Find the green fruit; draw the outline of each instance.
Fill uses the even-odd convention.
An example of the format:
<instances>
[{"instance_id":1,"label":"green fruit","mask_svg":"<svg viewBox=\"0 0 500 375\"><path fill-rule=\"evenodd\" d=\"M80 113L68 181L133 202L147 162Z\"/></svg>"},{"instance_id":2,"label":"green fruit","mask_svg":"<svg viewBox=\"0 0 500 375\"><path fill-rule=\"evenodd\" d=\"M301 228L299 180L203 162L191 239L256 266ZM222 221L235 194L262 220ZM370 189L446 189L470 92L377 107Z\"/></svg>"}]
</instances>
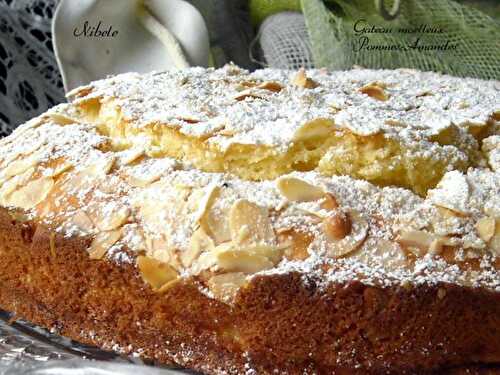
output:
<instances>
[{"instance_id":1,"label":"green fruit","mask_svg":"<svg viewBox=\"0 0 500 375\"><path fill-rule=\"evenodd\" d=\"M284 11L301 11L300 0L250 0L249 4L250 12L251 19L253 24L257 26L267 17L273 14Z\"/></svg>"}]
</instances>

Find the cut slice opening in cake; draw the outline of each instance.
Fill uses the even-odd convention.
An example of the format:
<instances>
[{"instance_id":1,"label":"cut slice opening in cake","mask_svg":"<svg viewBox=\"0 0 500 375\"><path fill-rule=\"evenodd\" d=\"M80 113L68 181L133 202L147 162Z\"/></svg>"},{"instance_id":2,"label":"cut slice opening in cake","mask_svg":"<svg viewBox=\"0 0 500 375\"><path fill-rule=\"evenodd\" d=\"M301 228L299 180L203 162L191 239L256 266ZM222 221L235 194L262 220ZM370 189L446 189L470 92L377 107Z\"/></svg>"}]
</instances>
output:
<instances>
[{"instance_id":1,"label":"cut slice opening in cake","mask_svg":"<svg viewBox=\"0 0 500 375\"><path fill-rule=\"evenodd\" d=\"M377 185L405 187L422 196L437 183L447 171L487 166L487 160L480 150L481 140L495 132L498 125L491 101L496 92L475 92L469 98L455 94L457 89L472 93L477 81L459 80L437 74L403 70L387 72L358 70L325 74L320 71L300 72L266 71L251 73L230 66L220 70L191 69L189 76L184 72L155 73L139 77L131 73L97 82L69 94L84 120L96 124L100 133L112 138L114 149L142 147L150 157L172 157L207 172L228 172L243 179L256 181L269 180L294 171L316 171L326 176L345 175L369 181ZM435 80L419 90L423 78L430 78Z\"/></svg>"}]
</instances>

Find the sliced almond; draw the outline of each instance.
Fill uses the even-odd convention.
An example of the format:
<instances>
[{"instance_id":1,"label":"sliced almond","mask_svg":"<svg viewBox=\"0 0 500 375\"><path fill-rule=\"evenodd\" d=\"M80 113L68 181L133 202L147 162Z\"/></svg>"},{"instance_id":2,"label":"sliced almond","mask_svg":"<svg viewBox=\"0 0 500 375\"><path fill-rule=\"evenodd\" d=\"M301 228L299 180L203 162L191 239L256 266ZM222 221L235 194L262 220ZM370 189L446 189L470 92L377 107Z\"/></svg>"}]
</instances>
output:
<instances>
[{"instance_id":1,"label":"sliced almond","mask_svg":"<svg viewBox=\"0 0 500 375\"><path fill-rule=\"evenodd\" d=\"M232 129L228 129L224 128L216 133L222 136L231 137L233 136L238 133L234 130Z\"/></svg>"},{"instance_id":2,"label":"sliced almond","mask_svg":"<svg viewBox=\"0 0 500 375\"><path fill-rule=\"evenodd\" d=\"M127 181L131 186L138 187L145 187L156 181L160 179L162 175L162 171L157 171L159 172L154 173L144 176L139 177L131 175L127 177Z\"/></svg>"},{"instance_id":3,"label":"sliced almond","mask_svg":"<svg viewBox=\"0 0 500 375\"><path fill-rule=\"evenodd\" d=\"M349 234L339 240L330 240L328 243L328 256L336 258L339 257L344 256L358 249L363 243L367 237L369 228L367 221L355 211L349 211L348 214L352 224L352 228Z\"/></svg>"},{"instance_id":4,"label":"sliced almond","mask_svg":"<svg viewBox=\"0 0 500 375\"><path fill-rule=\"evenodd\" d=\"M204 211L204 213L199 221L200 225L209 236L211 236L215 243L217 245L231 240L231 234L229 226L229 222L228 218L229 214L229 208L216 207L211 203L209 203L210 208Z\"/></svg>"},{"instance_id":5,"label":"sliced almond","mask_svg":"<svg viewBox=\"0 0 500 375\"><path fill-rule=\"evenodd\" d=\"M36 154L13 161L7 165L2 174L3 178L7 179L17 175L21 174L29 169L38 165L41 159L39 154Z\"/></svg>"},{"instance_id":6,"label":"sliced almond","mask_svg":"<svg viewBox=\"0 0 500 375\"><path fill-rule=\"evenodd\" d=\"M189 116L180 116L182 117L178 117L177 119L190 124L195 124L200 122L200 120L196 118Z\"/></svg>"},{"instance_id":7,"label":"sliced almond","mask_svg":"<svg viewBox=\"0 0 500 375\"><path fill-rule=\"evenodd\" d=\"M238 246L272 245L275 243L275 236L268 214L267 209L261 207L247 200L242 199L235 202L232 206L229 213L229 224L232 241Z\"/></svg>"},{"instance_id":8,"label":"sliced almond","mask_svg":"<svg viewBox=\"0 0 500 375\"><path fill-rule=\"evenodd\" d=\"M453 171L446 173L435 189L429 190L428 194L428 198L435 206L443 207L465 216L470 214L469 204L470 188L466 176L458 171Z\"/></svg>"},{"instance_id":9,"label":"sliced almond","mask_svg":"<svg viewBox=\"0 0 500 375\"><path fill-rule=\"evenodd\" d=\"M386 119L384 122L385 124L396 127L406 127L406 124L402 121L398 119Z\"/></svg>"},{"instance_id":10,"label":"sliced almond","mask_svg":"<svg viewBox=\"0 0 500 375\"><path fill-rule=\"evenodd\" d=\"M432 234L424 231L416 230L403 230L400 234L398 241L401 245L408 247L416 247L422 250L427 251L431 245L433 241L437 238L435 234Z\"/></svg>"},{"instance_id":11,"label":"sliced almond","mask_svg":"<svg viewBox=\"0 0 500 375\"><path fill-rule=\"evenodd\" d=\"M216 298L225 302L231 302L234 298L239 289L247 283L246 276L244 273L238 272L228 273L212 276L208 281L208 286L211 291Z\"/></svg>"},{"instance_id":12,"label":"sliced almond","mask_svg":"<svg viewBox=\"0 0 500 375\"><path fill-rule=\"evenodd\" d=\"M68 174L68 176L63 178L61 185L61 190L65 192L69 195L76 195L83 190L90 189L93 185L95 181L95 177L88 174L83 171L78 172L74 171L73 173Z\"/></svg>"},{"instance_id":13,"label":"sliced almond","mask_svg":"<svg viewBox=\"0 0 500 375\"><path fill-rule=\"evenodd\" d=\"M439 254L441 253L445 244L445 240L444 242L442 238L435 238L431 243L428 250L429 253L434 255Z\"/></svg>"},{"instance_id":14,"label":"sliced almond","mask_svg":"<svg viewBox=\"0 0 500 375\"><path fill-rule=\"evenodd\" d=\"M238 90L243 90L247 88L251 88L257 86L257 84L259 83L254 80L248 80L239 82L236 88Z\"/></svg>"},{"instance_id":15,"label":"sliced almond","mask_svg":"<svg viewBox=\"0 0 500 375\"><path fill-rule=\"evenodd\" d=\"M315 223L320 223L329 216L329 214L324 212L323 210L311 209L307 207L303 207L297 206L293 208L298 211L301 211L310 216L311 221Z\"/></svg>"},{"instance_id":16,"label":"sliced almond","mask_svg":"<svg viewBox=\"0 0 500 375\"><path fill-rule=\"evenodd\" d=\"M9 196L13 192L20 186L26 185L36 170L32 167L28 169L28 170L5 181L0 185L0 204L7 206L8 204L3 202L5 198Z\"/></svg>"},{"instance_id":17,"label":"sliced almond","mask_svg":"<svg viewBox=\"0 0 500 375\"><path fill-rule=\"evenodd\" d=\"M107 215L107 219L106 222L101 221L98 227L102 230L112 230L124 225L127 221L130 215L130 208L124 206L120 206L115 209Z\"/></svg>"},{"instance_id":18,"label":"sliced almond","mask_svg":"<svg viewBox=\"0 0 500 375\"><path fill-rule=\"evenodd\" d=\"M257 88L262 89L268 90L274 92L280 92L283 88L283 87L280 83L272 81L267 81L258 85Z\"/></svg>"},{"instance_id":19,"label":"sliced almond","mask_svg":"<svg viewBox=\"0 0 500 375\"><path fill-rule=\"evenodd\" d=\"M195 260L194 261L191 266L191 273L195 275L196 275L205 270L208 270L217 265L217 260L216 255L213 250L209 252L204 252Z\"/></svg>"},{"instance_id":20,"label":"sliced almond","mask_svg":"<svg viewBox=\"0 0 500 375\"><path fill-rule=\"evenodd\" d=\"M285 176L278 179L277 183L277 187L281 194L290 201L300 201L298 202L314 201L320 199L324 197L325 193L322 189L309 183L297 178L289 176Z\"/></svg>"},{"instance_id":21,"label":"sliced almond","mask_svg":"<svg viewBox=\"0 0 500 375\"><path fill-rule=\"evenodd\" d=\"M491 251L495 256L500 256L500 220L496 219L495 229L495 233L491 239L490 238L489 244L488 244Z\"/></svg>"},{"instance_id":22,"label":"sliced almond","mask_svg":"<svg viewBox=\"0 0 500 375\"><path fill-rule=\"evenodd\" d=\"M50 119L54 122L59 125L66 125L70 124L79 123L80 122L76 119L64 114L55 112L52 112L47 114Z\"/></svg>"},{"instance_id":23,"label":"sliced almond","mask_svg":"<svg viewBox=\"0 0 500 375\"><path fill-rule=\"evenodd\" d=\"M217 197L221 194L221 189L219 186L211 185L206 188L206 192L204 196L201 200L194 215L195 221L199 223L200 227L214 240L215 244L220 244L228 241L231 239L231 235L227 218L229 209L214 207Z\"/></svg>"},{"instance_id":24,"label":"sliced almond","mask_svg":"<svg viewBox=\"0 0 500 375\"><path fill-rule=\"evenodd\" d=\"M114 166L116 159L116 157L112 156L110 157L108 157L103 160L102 163L98 163L94 166L100 168L100 172L105 175L109 173L111 173L110 172Z\"/></svg>"},{"instance_id":25,"label":"sliced almond","mask_svg":"<svg viewBox=\"0 0 500 375\"><path fill-rule=\"evenodd\" d=\"M46 140L40 139L24 146L21 150L16 156L16 159L18 156L29 157L33 157L36 159L41 159L44 154L47 154L48 149L49 150L51 151L53 147L47 144ZM41 146L46 146L41 150L39 150L43 147Z\"/></svg>"},{"instance_id":26,"label":"sliced almond","mask_svg":"<svg viewBox=\"0 0 500 375\"><path fill-rule=\"evenodd\" d=\"M323 221L323 229L328 238L335 241L339 241L349 235L352 229L352 223L349 214L338 210L336 210Z\"/></svg>"},{"instance_id":27,"label":"sliced almond","mask_svg":"<svg viewBox=\"0 0 500 375\"><path fill-rule=\"evenodd\" d=\"M143 280L151 286L153 290L158 291L166 285L170 283L178 278L178 274L176 270L168 264L164 263L152 258L145 256L137 256L137 265Z\"/></svg>"},{"instance_id":28,"label":"sliced almond","mask_svg":"<svg viewBox=\"0 0 500 375\"><path fill-rule=\"evenodd\" d=\"M161 221L161 213L164 208L164 202L159 202L155 199L147 194L142 194L134 203L139 209L139 217L141 221L146 227L155 231L159 229L159 224Z\"/></svg>"},{"instance_id":29,"label":"sliced almond","mask_svg":"<svg viewBox=\"0 0 500 375\"><path fill-rule=\"evenodd\" d=\"M55 178L59 176L63 173L73 168L73 164L69 162L63 162L63 163L59 165L51 171L48 175L49 176L53 178Z\"/></svg>"},{"instance_id":30,"label":"sliced almond","mask_svg":"<svg viewBox=\"0 0 500 375\"><path fill-rule=\"evenodd\" d=\"M138 148L133 148L124 152L122 156L120 157L119 162L120 165L128 165L145 155L145 149L141 147L136 147Z\"/></svg>"},{"instance_id":31,"label":"sliced almond","mask_svg":"<svg viewBox=\"0 0 500 375\"><path fill-rule=\"evenodd\" d=\"M318 83L310 78L307 77L306 72L304 68L301 68L296 74L292 80L292 84L303 88L312 89L318 87L319 85Z\"/></svg>"},{"instance_id":32,"label":"sliced almond","mask_svg":"<svg viewBox=\"0 0 500 375\"><path fill-rule=\"evenodd\" d=\"M236 250L232 248L223 247L223 248L218 247L214 251L215 258L219 269L229 272L240 272L252 274L263 270L272 268L275 264L265 256L246 250Z\"/></svg>"},{"instance_id":33,"label":"sliced almond","mask_svg":"<svg viewBox=\"0 0 500 375\"><path fill-rule=\"evenodd\" d=\"M411 264L406 254L400 245L396 242L380 238L374 238L368 240L359 251L353 254L350 258L358 260L369 266L382 266L389 271L393 271L406 268Z\"/></svg>"},{"instance_id":34,"label":"sliced almond","mask_svg":"<svg viewBox=\"0 0 500 375\"><path fill-rule=\"evenodd\" d=\"M404 247L408 248L410 251L415 252L417 256L423 256L426 252L437 253L441 252L442 247L447 245L452 247L453 243L448 237L438 235L424 231L418 230L405 230L401 232L397 241Z\"/></svg>"},{"instance_id":35,"label":"sliced almond","mask_svg":"<svg viewBox=\"0 0 500 375\"><path fill-rule=\"evenodd\" d=\"M86 232L90 232L94 229L94 225L92 221L89 217L84 211L80 210L79 210L73 215L72 215L70 220L71 224L75 226L80 230Z\"/></svg>"},{"instance_id":36,"label":"sliced almond","mask_svg":"<svg viewBox=\"0 0 500 375\"><path fill-rule=\"evenodd\" d=\"M478 220L475 227L480 237L484 242L488 243L490 240L495 234L495 228L496 226L495 219L491 217L486 216Z\"/></svg>"},{"instance_id":37,"label":"sliced almond","mask_svg":"<svg viewBox=\"0 0 500 375\"><path fill-rule=\"evenodd\" d=\"M161 158L157 159L146 159L140 164L122 169L120 172L123 173L122 177L124 177L130 185L137 187L145 187L160 179L165 174L175 169L177 163L166 159Z\"/></svg>"},{"instance_id":38,"label":"sliced almond","mask_svg":"<svg viewBox=\"0 0 500 375\"><path fill-rule=\"evenodd\" d=\"M500 208L498 205L494 204L486 204L483 208L484 213L489 216L498 219L500 219Z\"/></svg>"},{"instance_id":39,"label":"sliced almond","mask_svg":"<svg viewBox=\"0 0 500 375\"><path fill-rule=\"evenodd\" d=\"M382 101L386 101L390 98L389 97L384 90L384 88L379 83L375 82L369 84L362 87L359 91L377 100Z\"/></svg>"},{"instance_id":40,"label":"sliced almond","mask_svg":"<svg viewBox=\"0 0 500 375\"><path fill-rule=\"evenodd\" d=\"M66 95L69 99L80 98L84 97L88 95L92 92L94 88L90 85L85 85L87 86L80 86L68 92Z\"/></svg>"},{"instance_id":41,"label":"sliced almond","mask_svg":"<svg viewBox=\"0 0 500 375\"><path fill-rule=\"evenodd\" d=\"M229 76L232 76L241 75L242 71L242 68L231 62L227 64L223 68Z\"/></svg>"},{"instance_id":42,"label":"sliced almond","mask_svg":"<svg viewBox=\"0 0 500 375\"><path fill-rule=\"evenodd\" d=\"M99 161L95 162L88 166L84 169L83 173L93 176L98 177L107 175L113 167L117 157L112 156L110 157L102 157Z\"/></svg>"},{"instance_id":43,"label":"sliced almond","mask_svg":"<svg viewBox=\"0 0 500 375\"><path fill-rule=\"evenodd\" d=\"M306 123L296 130L293 136L293 140L296 142L301 141L305 141L325 137L331 133L334 125L333 121L323 118L319 118L314 120L306 122Z\"/></svg>"},{"instance_id":44,"label":"sliced almond","mask_svg":"<svg viewBox=\"0 0 500 375\"><path fill-rule=\"evenodd\" d=\"M165 235L156 233L156 234L152 236L145 234L146 254L151 257L161 262L167 263L177 269L179 265L177 259L176 253L176 249L171 246L168 241Z\"/></svg>"},{"instance_id":45,"label":"sliced almond","mask_svg":"<svg viewBox=\"0 0 500 375\"><path fill-rule=\"evenodd\" d=\"M330 193L326 193L324 197L324 199L320 206L322 210L323 209L329 211L331 211L336 210L339 206L339 205L335 197Z\"/></svg>"},{"instance_id":46,"label":"sliced almond","mask_svg":"<svg viewBox=\"0 0 500 375\"><path fill-rule=\"evenodd\" d=\"M181 262L184 267L190 267L193 263L203 252L212 251L215 247L213 240L208 236L202 228L197 229L191 237L190 241L190 245L188 249L182 252L180 256L181 258Z\"/></svg>"},{"instance_id":47,"label":"sliced almond","mask_svg":"<svg viewBox=\"0 0 500 375\"><path fill-rule=\"evenodd\" d=\"M86 114L87 118L89 117L97 116L96 120L111 127L120 123L122 116L122 111L121 107L116 102L116 101L108 97L95 103L91 101L86 102L85 109L83 109Z\"/></svg>"},{"instance_id":48,"label":"sliced almond","mask_svg":"<svg viewBox=\"0 0 500 375\"><path fill-rule=\"evenodd\" d=\"M90 259L102 259L108 251L120 238L121 234L121 230L113 230L115 231L102 232L98 233L94 238L88 250Z\"/></svg>"},{"instance_id":49,"label":"sliced almond","mask_svg":"<svg viewBox=\"0 0 500 375\"><path fill-rule=\"evenodd\" d=\"M240 92L238 94L233 97L233 99L238 101L242 101L248 98L263 99L265 98L263 96L258 94L252 90L251 89L247 89Z\"/></svg>"},{"instance_id":50,"label":"sliced almond","mask_svg":"<svg viewBox=\"0 0 500 375\"><path fill-rule=\"evenodd\" d=\"M108 231L113 230L123 225L128 219L130 215L130 209L126 206L122 204L116 204L112 202L103 203L97 203L89 210L88 214L91 219L100 231Z\"/></svg>"},{"instance_id":51,"label":"sliced almond","mask_svg":"<svg viewBox=\"0 0 500 375\"><path fill-rule=\"evenodd\" d=\"M274 265L278 263L282 258L285 250L290 244L283 244L280 246L260 245L256 245L252 247L240 248L236 248L239 250L244 250L250 253L263 256L270 260Z\"/></svg>"},{"instance_id":52,"label":"sliced almond","mask_svg":"<svg viewBox=\"0 0 500 375\"><path fill-rule=\"evenodd\" d=\"M207 218L205 218L208 211L212 206L218 196L220 192L220 187L215 184L211 184L206 187L203 197L200 201L198 205L197 209L194 215L194 221L199 222Z\"/></svg>"},{"instance_id":53,"label":"sliced almond","mask_svg":"<svg viewBox=\"0 0 500 375\"><path fill-rule=\"evenodd\" d=\"M20 208L27 210L32 208L45 199L52 188L54 184L53 178L48 177L43 177L29 182L24 186L13 192L4 199L8 206L12 206Z\"/></svg>"}]
</instances>

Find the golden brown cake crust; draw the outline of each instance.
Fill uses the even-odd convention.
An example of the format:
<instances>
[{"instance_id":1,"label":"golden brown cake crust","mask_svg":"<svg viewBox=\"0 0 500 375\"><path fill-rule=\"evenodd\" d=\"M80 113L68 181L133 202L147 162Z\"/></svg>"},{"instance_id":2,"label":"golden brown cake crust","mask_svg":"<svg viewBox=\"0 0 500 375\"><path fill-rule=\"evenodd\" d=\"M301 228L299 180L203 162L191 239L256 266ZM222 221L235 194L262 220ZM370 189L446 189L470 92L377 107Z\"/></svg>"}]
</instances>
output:
<instances>
[{"instance_id":1,"label":"golden brown cake crust","mask_svg":"<svg viewBox=\"0 0 500 375\"><path fill-rule=\"evenodd\" d=\"M333 284L325 289L317 287L313 277L305 283L297 273L254 277L246 288L241 289L232 306L207 297L201 293L195 279L184 280L162 294L155 293L143 281L133 263L116 265L112 260L90 260L86 250L90 239L55 236L42 225L17 221L4 209L0 209L0 306L42 326L54 328L60 333L79 341L129 353L140 353L143 357L191 368L210 374L225 373L309 373L421 373L474 364L495 364L500 362L500 294L491 291L446 284L378 288L355 281L345 284Z\"/></svg>"}]
</instances>

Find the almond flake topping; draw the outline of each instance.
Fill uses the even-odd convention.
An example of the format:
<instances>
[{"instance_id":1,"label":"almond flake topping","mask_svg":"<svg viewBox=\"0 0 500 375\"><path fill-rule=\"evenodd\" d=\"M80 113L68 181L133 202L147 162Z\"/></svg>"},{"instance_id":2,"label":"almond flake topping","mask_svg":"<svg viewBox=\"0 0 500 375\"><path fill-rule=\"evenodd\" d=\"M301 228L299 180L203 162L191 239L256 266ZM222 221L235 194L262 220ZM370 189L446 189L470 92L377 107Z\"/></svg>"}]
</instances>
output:
<instances>
[{"instance_id":1,"label":"almond flake topping","mask_svg":"<svg viewBox=\"0 0 500 375\"><path fill-rule=\"evenodd\" d=\"M106 254L111 247L120 239L121 235L121 230L112 230L114 231L101 232L96 235L91 244L88 250L90 259L102 259Z\"/></svg>"},{"instance_id":2,"label":"almond flake topping","mask_svg":"<svg viewBox=\"0 0 500 375\"><path fill-rule=\"evenodd\" d=\"M363 87L360 90L360 92L380 101L387 101L390 97L385 93L383 85L377 82L373 82Z\"/></svg>"},{"instance_id":3,"label":"almond flake topping","mask_svg":"<svg viewBox=\"0 0 500 375\"><path fill-rule=\"evenodd\" d=\"M94 229L94 224L90 218L84 211L80 210L79 209L71 218L71 224L75 225L81 231L89 233L90 232Z\"/></svg>"},{"instance_id":4,"label":"almond flake topping","mask_svg":"<svg viewBox=\"0 0 500 375\"><path fill-rule=\"evenodd\" d=\"M234 245L230 243L226 244L220 245L214 249L214 253L217 266L221 269L228 272L232 272L255 273L264 270L273 268L274 264L271 260L269 256L273 256L273 250L265 247L259 247L249 250L245 250L233 247Z\"/></svg>"},{"instance_id":5,"label":"almond flake topping","mask_svg":"<svg viewBox=\"0 0 500 375\"><path fill-rule=\"evenodd\" d=\"M301 202L310 201L314 201L324 197L325 193L321 188L317 187L306 182L300 179L293 177L280 177L277 182L277 186L282 195L286 197L290 201L297 201Z\"/></svg>"},{"instance_id":6,"label":"almond flake topping","mask_svg":"<svg viewBox=\"0 0 500 375\"><path fill-rule=\"evenodd\" d=\"M327 246L328 252L328 256L336 258L344 256L358 249L367 238L369 226L365 219L355 211L348 212L349 219L352 224L350 230L346 224L342 224L342 229L338 231L334 230L337 235L341 230L343 235L345 233L344 237L333 239L331 237Z\"/></svg>"},{"instance_id":7,"label":"almond flake topping","mask_svg":"<svg viewBox=\"0 0 500 375\"><path fill-rule=\"evenodd\" d=\"M110 172L114 165L116 160L116 157L112 156L113 157L104 158L95 163L92 164L85 168L83 172L88 175L97 177L104 176Z\"/></svg>"},{"instance_id":8,"label":"almond flake topping","mask_svg":"<svg viewBox=\"0 0 500 375\"><path fill-rule=\"evenodd\" d=\"M352 224L351 219L349 215L341 211L336 211L324 219L323 224L323 228L325 233L330 239L335 240L340 240L349 235L352 229Z\"/></svg>"},{"instance_id":9,"label":"almond flake topping","mask_svg":"<svg viewBox=\"0 0 500 375\"><path fill-rule=\"evenodd\" d=\"M28 210L34 207L45 199L52 188L54 184L53 178L48 177L42 177L42 178L30 181L24 186L13 192L5 198L7 205L17 207Z\"/></svg>"},{"instance_id":10,"label":"almond flake topping","mask_svg":"<svg viewBox=\"0 0 500 375\"><path fill-rule=\"evenodd\" d=\"M138 256L137 261L137 265L141 275L146 282L155 290L165 290L166 286L176 280L178 276L177 272L170 265L161 262L149 257L143 256Z\"/></svg>"},{"instance_id":11,"label":"almond flake topping","mask_svg":"<svg viewBox=\"0 0 500 375\"><path fill-rule=\"evenodd\" d=\"M215 247L213 240L206 234L202 228L197 229L191 237L190 242L190 246L188 250L182 252L181 256L181 260L182 264L186 267L190 267L197 258L204 252L208 252L212 251Z\"/></svg>"},{"instance_id":12,"label":"almond flake topping","mask_svg":"<svg viewBox=\"0 0 500 375\"><path fill-rule=\"evenodd\" d=\"M480 151L478 137L499 132L491 117L497 106L499 93L488 81L470 80L408 70L331 72L309 71L290 76L290 72L266 70L250 73L240 69L192 69L143 75L126 74L93 83L87 89L79 91L72 104L66 104L22 126L0 143L0 204L13 213L22 208L27 218L44 222L66 236L92 236L88 256L115 262L137 262L139 274L152 289L160 293L193 276L217 298L229 303L241 287L253 282L252 277L298 272L308 281L312 275L320 287L357 279L368 285L444 282L500 290L498 259L500 255L500 176L495 171L497 140L493 135L486 138ZM404 175L411 188L422 170L434 171L430 165L443 165L443 172L432 176L431 187L417 193L373 179L384 188L368 182L369 176ZM271 170L277 160L284 162L272 177L244 176L247 180L217 171L234 160L243 171L252 159L261 170ZM187 154L209 166L206 173L177 156ZM233 100L233 96L244 93L266 98ZM333 178L319 173L327 165L335 169ZM190 140L177 147L169 134ZM355 164L367 160L363 167L353 172ZM403 157L409 168L396 163ZM388 168L381 166L380 159L389 164ZM474 258L474 268L467 263Z\"/></svg>"},{"instance_id":13,"label":"almond flake topping","mask_svg":"<svg viewBox=\"0 0 500 375\"><path fill-rule=\"evenodd\" d=\"M482 217L476 224L476 230L478 231L479 235L483 241L487 242L491 240L491 239L495 234L496 222L494 218L488 217Z\"/></svg>"},{"instance_id":14,"label":"almond flake topping","mask_svg":"<svg viewBox=\"0 0 500 375\"><path fill-rule=\"evenodd\" d=\"M232 242L237 246L246 247L251 247L261 245L267 245L272 246L275 242L275 235L268 216L267 210L247 200L237 200L230 209L229 225L231 233Z\"/></svg>"},{"instance_id":15,"label":"almond flake topping","mask_svg":"<svg viewBox=\"0 0 500 375\"><path fill-rule=\"evenodd\" d=\"M295 85L304 88L311 89L315 88L319 86L319 84L311 78L307 77L306 72L304 68L301 68L296 74L291 82Z\"/></svg>"},{"instance_id":16,"label":"almond flake topping","mask_svg":"<svg viewBox=\"0 0 500 375\"><path fill-rule=\"evenodd\" d=\"M262 89L263 89L275 92L280 92L283 88L283 87L280 83L272 81L266 81L268 82L264 82L258 85L257 88Z\"/></svg>"},{"instance_id":17,"label":"almond flake topping","mask_svg":"<svg viewBox=\"0 0 500 375\"><path fill-rule=\"evenodd\" d=\"M8 164L6 168L3 170L2 177L9 178L20 174L26 171L32 167L36 167L40 161L42 156L40 153L36 153L36 154L28 156L27 158L22 158L12 162Z\"/></svg>"},{"instance_id":18,"label":"almond flake topping","mask_svg":"<svg viewBox=\"0 0 500 375\"><path fill-rule=\"evenodd\" d=\"M115 202L111 202L106 204L97 204L88 212L89 216L98 229L102 231L108 231L116 229L122 226L127 220L130 215L130 208L124 205Z\"/></svg>"}]
</instances>

